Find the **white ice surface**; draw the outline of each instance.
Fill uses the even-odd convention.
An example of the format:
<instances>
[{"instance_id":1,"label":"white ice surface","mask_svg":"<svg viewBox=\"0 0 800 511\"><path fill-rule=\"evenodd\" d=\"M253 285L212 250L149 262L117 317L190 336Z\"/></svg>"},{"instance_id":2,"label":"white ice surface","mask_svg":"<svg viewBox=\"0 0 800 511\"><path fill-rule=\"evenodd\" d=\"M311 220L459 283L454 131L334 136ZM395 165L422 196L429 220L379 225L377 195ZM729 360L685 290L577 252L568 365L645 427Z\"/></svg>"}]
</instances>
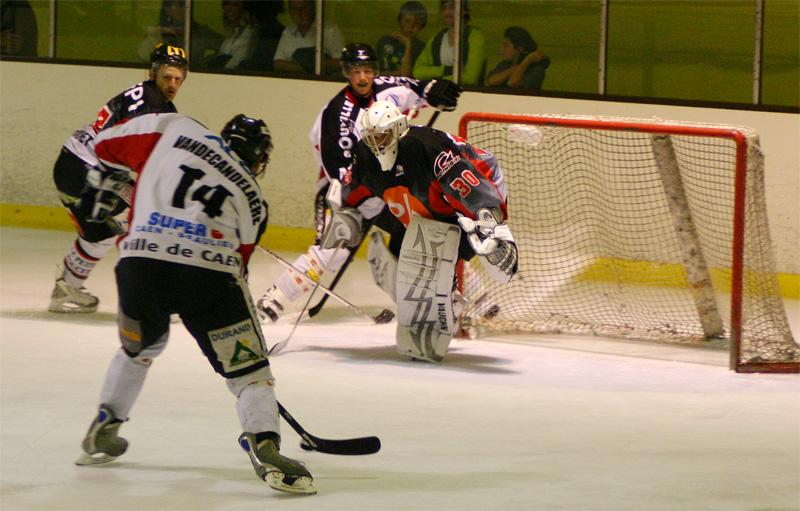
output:
<instances>
[{"instance_id":1,"label":"white ice surface","mask_svg":"<svg viewBox=\"0 0 800 511\"><path fill-rule=\"evenodd\" d=\"M271 359L279 399L313 435L331 438L377 434L384 448L373 456L341 457L302 451L291 428L283 425L284 453L307 462L320 494L305 498L277 493L258 480L236 440L240 432L232 397L182 326L173 325L169 346L152 368L140 399L121 432L132 444L125 456L105 466L75 467L80 441L93 415L106 367L118 345L115 324L114 253L100 264L87 283L101 298L100 311L89 315L59 315L46 312L56 265L73 239L69 233L0 228L0 508L4 510L570 510L800 510L800 378L796 375L739 375L728 370L724 352L627 342L542 336L453 342L450 354L441 366L412 362L394 353L394 325L373 325L331 300L319 317L301 322L285 352ZM358 260L337 289L371 315L392 304L372 283L365 262ZM260 294L281 269L265 255L256 252L251 269L251 288ZM271 343L286 338L294 316L264 330ZM798 335L798 302L788 305Z\"/></svg>"}]
</instances>

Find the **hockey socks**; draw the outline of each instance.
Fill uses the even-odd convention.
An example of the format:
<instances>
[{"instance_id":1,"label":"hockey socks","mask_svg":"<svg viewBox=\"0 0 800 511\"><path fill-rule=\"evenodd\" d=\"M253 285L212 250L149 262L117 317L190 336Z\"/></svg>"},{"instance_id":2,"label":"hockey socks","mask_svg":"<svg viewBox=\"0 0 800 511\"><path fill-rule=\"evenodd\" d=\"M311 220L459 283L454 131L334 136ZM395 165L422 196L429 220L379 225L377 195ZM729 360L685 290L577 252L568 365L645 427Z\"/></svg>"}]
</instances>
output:
<instances>
[{"instance_id":1,"label":"hockey socks","mask_svg":"<svg viewBox=\"0 0 800 511\"><path fill-rule=\"evenodd\" d=\"M77 238L67 254L63 261L64 268L61 277L68 283L76 288L82 287L84 282L102 257L106 255L113 245L114 237L100 242L89 242L81 238Z\"/></svg>"}]
</instances>

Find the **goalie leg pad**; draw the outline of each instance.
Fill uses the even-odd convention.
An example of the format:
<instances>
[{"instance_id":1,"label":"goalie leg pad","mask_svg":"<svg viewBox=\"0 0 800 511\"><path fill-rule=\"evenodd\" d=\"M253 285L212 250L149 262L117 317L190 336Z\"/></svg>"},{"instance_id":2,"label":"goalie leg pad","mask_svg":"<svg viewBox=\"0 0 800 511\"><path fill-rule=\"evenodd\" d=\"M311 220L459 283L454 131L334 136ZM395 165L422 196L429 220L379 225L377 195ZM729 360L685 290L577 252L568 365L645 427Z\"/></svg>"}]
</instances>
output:
<instances>
[{"instance_id":1,"label":"goalie leg pad","mask_svg":"<svg viewBox=\"0 0 800 511\"><path fill-rule=\"evenodd\" d=\"M374 230L370 235L367 253L367 257L375 283L391 297L393 301L396 300L396 282L398 265L398 261L385 245L382 234Z\"/></svg>"},{"instance_id":2,"label":"goalie leg pad","mask_svg":"<svg viewBox=\"0 0 800 511\"><path fill-rule=\"evenodd\" d=\"M453 288L455 265L457 261L460 236L460 230L458 226L419 217L414 215L403 241L398 266L396 288L396 301L398 305L396 340L398 353L433 362L441 362L446 354L456 323L453 308Z\"/></svg>"}]
</instances>

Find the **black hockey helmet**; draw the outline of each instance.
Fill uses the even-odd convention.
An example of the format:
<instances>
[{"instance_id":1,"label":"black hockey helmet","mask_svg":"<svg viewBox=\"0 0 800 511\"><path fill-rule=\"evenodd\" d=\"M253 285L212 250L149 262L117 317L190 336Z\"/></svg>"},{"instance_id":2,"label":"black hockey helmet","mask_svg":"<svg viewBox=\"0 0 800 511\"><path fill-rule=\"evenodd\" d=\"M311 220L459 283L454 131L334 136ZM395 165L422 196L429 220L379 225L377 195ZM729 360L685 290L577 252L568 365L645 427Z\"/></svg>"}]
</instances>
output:
<instances>
[{"instance_id":1,"label":"black hockey helmet","mask_svg":"<svg viewBox=\"0 0 800 511\"><path fill-rule=\"evenodd\" d=\"M352 65L372 65L377 71L378 67L378 59L375 51L368 43L350 43L342 49L340 61L344 72L347 73Z\"/></svg>"},{"instance_id":2,"label":"black hockey helmet","mask_svg":"<svg viewBox=\"0 0 800 511\"><path fill-rule=\"evenodd\" d=\"M264 120L247 117L243 114L237 114L224 127L221 132L221 137L245 163L256 178L265 170L273 146L270 132Z\"/></svg>"},{"instance_id":3,"label":"black hockey helmet","mask_svg":"<svg viewBox=\"0 0 800 511\"><path fill-rule=\"evenodd\" d=\"M167 65L177 67L183 69L186 73L189 64L186 51L182 47L159 43L150 55L151 73L155 74L161 65Z\"/></svg>"}]
</instances>

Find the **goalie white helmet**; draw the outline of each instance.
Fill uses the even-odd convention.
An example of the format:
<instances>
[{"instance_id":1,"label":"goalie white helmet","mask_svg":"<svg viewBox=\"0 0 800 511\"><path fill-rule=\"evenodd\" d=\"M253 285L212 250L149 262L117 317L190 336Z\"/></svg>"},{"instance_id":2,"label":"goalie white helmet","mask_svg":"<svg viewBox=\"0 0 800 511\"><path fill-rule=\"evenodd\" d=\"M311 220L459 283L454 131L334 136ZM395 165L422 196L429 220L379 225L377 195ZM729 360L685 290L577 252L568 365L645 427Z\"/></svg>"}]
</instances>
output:
<instances>
[{"instance_id":1,"label":"goalie white helmet","mask_svg":"<svg viewBox=\"0 0 800 511\"><path fill-rule=\"evenodd\" d=\"M372 104L360 120L360 126L363 139L367 145L380 162L383 171L391 170L397 157L400 138L404 136L408 130L408 121L395 104L387 101L379 100Z\"/></svg>"}]
</instances>

